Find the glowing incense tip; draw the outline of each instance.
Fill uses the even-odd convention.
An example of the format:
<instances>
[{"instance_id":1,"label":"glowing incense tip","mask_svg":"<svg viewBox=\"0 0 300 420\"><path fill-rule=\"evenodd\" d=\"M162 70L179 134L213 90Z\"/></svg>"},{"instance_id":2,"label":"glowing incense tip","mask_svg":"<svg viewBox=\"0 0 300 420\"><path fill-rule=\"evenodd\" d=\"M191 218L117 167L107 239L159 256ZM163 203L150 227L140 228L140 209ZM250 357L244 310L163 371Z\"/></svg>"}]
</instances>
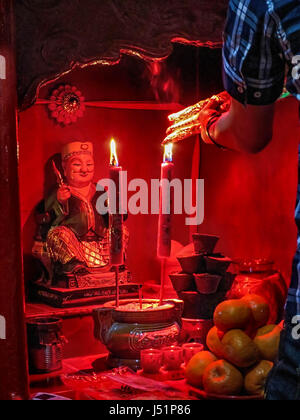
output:
<instances>
[{"instance_id":1,"label":"glowing incense tip","mask_svg":"<svg viewBox=\"0 0 300 420\"><path fill-rule=\"evenodd\" d=\"M164 163L167 162L172 162L173 160L173 143L169 143L164 146Z\"/></svg>"},{"instance_id":2,"label":"glowing incense tip","mask_svg":"<svg viewBox=\"0 0 300 420\"><path fill-rule=\"evenodd\" d=\"M119 166L119 164L116 151L116 143L114 139L112 139L110 145L111 154L110 159L110 164L113 166Z\"/></svg>"}]
</instances>

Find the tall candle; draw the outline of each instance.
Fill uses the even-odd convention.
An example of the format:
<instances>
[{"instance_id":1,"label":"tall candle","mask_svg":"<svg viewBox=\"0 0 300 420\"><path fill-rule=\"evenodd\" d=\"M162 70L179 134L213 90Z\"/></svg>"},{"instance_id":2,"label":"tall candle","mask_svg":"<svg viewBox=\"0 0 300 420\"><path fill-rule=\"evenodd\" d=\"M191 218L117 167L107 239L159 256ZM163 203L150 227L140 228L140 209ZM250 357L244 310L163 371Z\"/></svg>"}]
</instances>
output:
<instances>
[{"instance_id":1,"label":"tall candle","mask_svg":"<svg viewBox=\"0 0 300 420\"><path fill-rule=\"evenodd\" d=\"M172 162L172 150L173 144L170 143L165 146L164 161L161 166L161 181L169 181L167 182L161 182L160 191L160 208L158 230L158 240L157 253L158 257L163 258L170 257L171 251L172 215L171 217L172 205L171 193L169 184L172 180L173 176L174 165Z\"/></svg>"},{"instance_id":2,"label":"tall candle","mask_svg":"<svg viewBox=\"0 0 300 420\"><path fill-rule=\"evenodd\" d=\"M111 265L116 266L123 265L124 261L123 229L123 216L120 211L120 205L122 193L120 190L121 186L121 178L122 168L119 164L116 151L116 144L113 139L111 142L111 155L109 175L110 179L114 182L116 194L114 198L113 194L109 197L110 203L114 214L110 214L110 261ZM113 202L116 206L112 206Z\"/></svg>"}]
</instances>

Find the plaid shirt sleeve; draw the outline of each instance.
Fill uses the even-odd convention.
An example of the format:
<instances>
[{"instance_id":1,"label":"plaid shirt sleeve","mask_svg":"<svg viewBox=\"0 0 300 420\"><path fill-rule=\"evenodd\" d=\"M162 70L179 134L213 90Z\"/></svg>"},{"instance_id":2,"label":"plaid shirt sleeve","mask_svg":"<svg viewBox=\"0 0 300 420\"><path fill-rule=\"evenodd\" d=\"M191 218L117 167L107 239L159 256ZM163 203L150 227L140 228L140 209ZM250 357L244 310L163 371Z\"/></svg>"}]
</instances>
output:
<instances>
[{"instance_id":1,"label":"plaid shirt sleeve","mask_svg":"<svg viewBox=\"0 0 300 420\"><path fill-rule=\"evenodd\" d=\"M224 34L223 63L224 67L223 76L225 88L231 96L241 103L255 105L267 105L276 101L283 91L287 67L290 63L290 70L287 86L292 93L297 95L300 100L300 83L295 82L292 78L292 65L294 54L300 51L299 39L300 35L300 9L299 0L230 0L226 26ZM290 36L293 28L297 35ZM298 14L298 25L294 22ZM290 11L290 20L288 17Z\"/></svg>"}]
</instances>

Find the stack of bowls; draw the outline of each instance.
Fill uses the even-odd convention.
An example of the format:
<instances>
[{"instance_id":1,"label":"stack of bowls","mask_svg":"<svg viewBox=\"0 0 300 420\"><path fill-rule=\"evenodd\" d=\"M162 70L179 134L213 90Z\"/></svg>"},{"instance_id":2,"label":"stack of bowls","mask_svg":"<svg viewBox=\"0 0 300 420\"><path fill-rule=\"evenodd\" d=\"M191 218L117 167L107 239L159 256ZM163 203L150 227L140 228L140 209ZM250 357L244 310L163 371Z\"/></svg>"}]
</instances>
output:
<instances>
[{"instance_id":1,"label":"stack of bowls","mask_svg":"<svg viewBox=\"0 0 300 420\"><path fill-rule=\"evenodd\" d=\"M232 260L218 253L214 253L219 237L214 235L200 234L193 234L194 254L180 256L177 258L182 270L183 271L170 274L171 281L180 299L184 300L185 304L184 318L201 318L208 319L212 317L215 307L224 299L227 292L230 288L233 280L231 275L227 272Z\"/></svg>"}]
</instances>

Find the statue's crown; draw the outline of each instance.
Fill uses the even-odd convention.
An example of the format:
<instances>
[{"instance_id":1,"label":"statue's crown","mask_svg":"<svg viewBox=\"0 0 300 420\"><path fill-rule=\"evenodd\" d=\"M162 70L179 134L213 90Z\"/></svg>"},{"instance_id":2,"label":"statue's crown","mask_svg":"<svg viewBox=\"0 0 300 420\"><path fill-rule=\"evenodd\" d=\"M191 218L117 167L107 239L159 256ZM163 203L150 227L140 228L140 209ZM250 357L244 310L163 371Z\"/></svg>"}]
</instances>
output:
<instances>
[{"instance_id":1,"label":"statue's crown","mask_svg":"<svg viewBox=\"0 0 300 420\"><path fill-rule=\"evenodd\" d=\"M74 156L82 154L88 154L93 155L93 144L90 142L81 142L75 141L77 142L71 142L64 146L62 150L62 160L65 161Z\"/></svg>"}]
</instances>

